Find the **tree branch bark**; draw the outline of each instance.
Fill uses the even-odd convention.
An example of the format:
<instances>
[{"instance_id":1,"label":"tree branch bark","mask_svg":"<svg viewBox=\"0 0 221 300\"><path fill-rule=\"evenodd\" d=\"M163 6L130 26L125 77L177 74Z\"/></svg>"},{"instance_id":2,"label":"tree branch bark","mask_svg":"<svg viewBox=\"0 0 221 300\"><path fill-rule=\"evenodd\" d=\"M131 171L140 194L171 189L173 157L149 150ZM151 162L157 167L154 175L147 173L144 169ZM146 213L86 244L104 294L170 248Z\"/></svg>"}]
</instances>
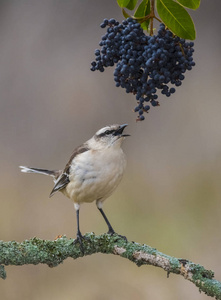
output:
<instances>
[{"instance_id":1,"label":"tree branch bark","mask_svg":"<svg viewBox=\"0 0 221 300\"><path fill-rule=\"evenodd\" d=\"M116 234L112 236L108 234L97 236L93 233L87 233L83 242L84 253L81 252L79 244L73 239L68 239L65 235L53 241L39 239L35 237L29 240L26 240L20 243L13 241L6 242L0 241L0 277L4 279L6 278L6 274L4 266L10 265L39 264L39 263L46 264L50 267L54 267L63 262L66 258L71 257L75 259L95 253L101 253L118 255L128 259L133 262L138 266L147 265L151 265L159 267L163 269L167 272L167 277L171 273L179 274L196 285L199 289L209 296L214 297L221 300L221 282L215 280L213 271L207 270L202 266L185 259L180 259L166 255L147 245L143 245L133 242L127 242L120 236Z\"/></svg>"}]
</instances>

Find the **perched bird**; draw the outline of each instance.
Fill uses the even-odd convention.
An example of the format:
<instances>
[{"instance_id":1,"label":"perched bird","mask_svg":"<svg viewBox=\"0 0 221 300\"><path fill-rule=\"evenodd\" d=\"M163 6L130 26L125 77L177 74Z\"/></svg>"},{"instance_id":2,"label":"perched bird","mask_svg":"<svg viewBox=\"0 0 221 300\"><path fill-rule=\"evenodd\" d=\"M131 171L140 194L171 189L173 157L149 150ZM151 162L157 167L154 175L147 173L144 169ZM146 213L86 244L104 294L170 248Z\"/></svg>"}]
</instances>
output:
<instances>
[{"instance_id":1,"label":"perched bird","mask_svg":"<svg viewBox=\"0 0 221 300\"><path fill-rule=\"evenodd\" d=\"M20 166L21 172L28 173L36 173L48 175L54 177L54 186L50 194L50 197L54 195L57 191L60 191L74 202L74 206L76 211L77 221L77 239L82 246L82 236L79 223L79 212L81 204L96 201L97 207L101 213L108 227L108 234L114 234L115 232L104 212L102 208L104 200L110 196L119 184L123 175L126 164L125 155L121 147L123 141L128 134L122 134L127 124L120 125L114 124L115 125L107 126L97 131L93 137L77 148L75 149L63 171L61 170L49 170Z\"/></svg>"}]
</instances>

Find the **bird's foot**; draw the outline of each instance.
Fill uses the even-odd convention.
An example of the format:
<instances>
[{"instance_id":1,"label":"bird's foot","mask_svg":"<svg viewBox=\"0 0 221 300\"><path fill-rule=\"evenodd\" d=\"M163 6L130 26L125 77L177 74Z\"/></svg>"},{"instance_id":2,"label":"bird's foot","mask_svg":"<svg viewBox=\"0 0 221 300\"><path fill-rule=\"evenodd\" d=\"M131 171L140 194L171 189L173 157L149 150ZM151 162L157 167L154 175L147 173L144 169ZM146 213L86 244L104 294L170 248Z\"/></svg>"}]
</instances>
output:
<instances>
[{"instance_id":1,"label":"bird's foot","mask_svg":"<svg viewBox=\"0 0 221 300\"><path fill-rule=\"evenodd\" d=\"M127 240L126 236L121 235L115 232L113 229L109 229L109 231L107 233L111 235L115 235L114 234L118 236L118 237L123 239L127 242L129 241Z\"/></svg>"},{"instance_id":2,"label":"bird's foot","mask_svg":"<svg viewBox=\"0 0 221 300\"><path fill-rule=\"evenodd\" d=\"M89 238L82 235L80 231L77 233L77 238L75 239L74 244L79 243L80 249L83 255L85 253L84 249L83 240L89 240Z\"/></svg>"}]
</instances>

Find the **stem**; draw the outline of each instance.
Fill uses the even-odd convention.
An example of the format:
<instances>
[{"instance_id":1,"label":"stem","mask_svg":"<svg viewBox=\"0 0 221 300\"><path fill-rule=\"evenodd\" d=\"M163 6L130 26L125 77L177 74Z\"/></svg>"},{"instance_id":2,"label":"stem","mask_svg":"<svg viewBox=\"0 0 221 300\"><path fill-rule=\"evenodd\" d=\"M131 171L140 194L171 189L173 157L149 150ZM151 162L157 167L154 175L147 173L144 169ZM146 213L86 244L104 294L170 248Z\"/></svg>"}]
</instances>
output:
<instances>
[{"instance_id":1,"label":"stem","mask_svg":"<svg viewBox=\"0 0 221 300\"><path fill-rule=\"evenodd\" d=\"M150 34L152 37L153 33L153 18L155 17L154 6L155 2L154 4L154 0L151 0L150 5Z\"/></svg>"},{"instance_id":2,"label":"stem","mask_svg":"<svg viewBox=\"0 0 221 300\"><path fill-rule=\"evenodd\" d=\"M141 23L149 19L150 19L150 34L152 37L153 33L153 21L155 18L158 22L162 23L161 19L158 18L155 14L155 0L151 0L150 3L150 14L144 17L142 21L141 22Z\"/></svg>"},{"instance_id":3,"label":"stem","mask_svg":"<svg viewBox=\"0 0 221 300\"><path fill-rule=\"evenodd\" d=\"M155 14L154 17L158 22L162 23L162 22L158 17L157 18Z\"/></svg>"}]
</instances>

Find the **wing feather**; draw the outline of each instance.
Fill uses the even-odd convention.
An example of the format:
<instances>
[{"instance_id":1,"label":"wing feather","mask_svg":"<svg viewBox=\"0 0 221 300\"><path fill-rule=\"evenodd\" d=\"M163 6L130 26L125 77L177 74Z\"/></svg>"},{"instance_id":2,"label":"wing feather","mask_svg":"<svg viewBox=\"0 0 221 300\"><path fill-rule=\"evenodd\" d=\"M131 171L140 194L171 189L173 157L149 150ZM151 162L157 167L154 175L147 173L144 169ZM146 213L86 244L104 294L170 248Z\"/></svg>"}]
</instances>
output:
<instances>
[{"instance_id":1,"label":"wing feather","mask_svg":"<svg viewBox=\"0 0 221 300\"><path fill-rule=\"evenodd\" d=\"M70 182L69 177L70 176L66 173L62 173L56 182L51 192L49 197L52 197L56 192L61 190L66 187L66 185Z\"/></svg>"},{"instance_id":2,"label":"wing feather","mask_svg":"<svg viewBox=\"0 0 221 300\"><path fill-rule=\"evenodd\" d=\"M79 147L75 149L70 158L64 169L64 170L59 177L58 177L52 190L49 197L52 197L56 192L61 190L65 188L70 181L69 177L70 173L70 167L72 163L76 156L80 154L89 150L87 144L84 144Z\"/></svg>"}]
</instances>

